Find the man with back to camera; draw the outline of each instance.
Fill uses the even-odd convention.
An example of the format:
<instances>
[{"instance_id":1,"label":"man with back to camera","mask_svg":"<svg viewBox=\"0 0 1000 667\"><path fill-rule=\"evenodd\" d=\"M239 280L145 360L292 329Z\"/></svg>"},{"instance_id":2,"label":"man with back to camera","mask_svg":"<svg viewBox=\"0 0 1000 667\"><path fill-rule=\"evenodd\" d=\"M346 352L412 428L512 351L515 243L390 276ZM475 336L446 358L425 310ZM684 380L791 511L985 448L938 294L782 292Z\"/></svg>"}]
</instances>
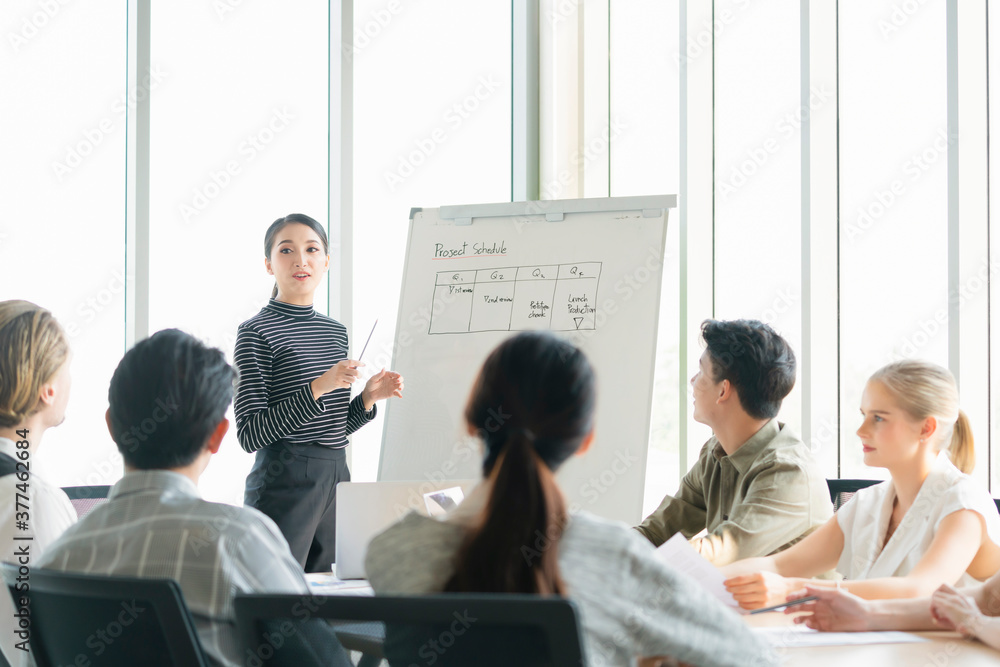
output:
<instances>
[{"instance_id":1,"label":"man with back to camera","mask_svg":"<svg viewBox=\"0 0 1000 667\"><path fill-rule=\"evenodd\" d=\"M768 555L783 550L826 522L833 515L826 482L806 445L790 428L776 420L781 404L795 383L796 357L787 342L765 323L754 320L704 321L701 330L707 347L699 360L699 370L691 380L695 420L711 427L714 435L705 444L694 467L684 476L676 496L666 496L657 509L635 528L657 547L680 531L703 556L718 567L743 558ZM704 529L708 534L693 538Z\"/></svg>"},{"instance_id":2,"label":"man with back to camera","mask_svg":"<svg viewBox=\"0 0 1000 667\"><path fill-rule=\"evenodd\" d=\"M106 423L125 463L125 476L111 489L108 500L67 530L39 560L39 567L85 574L175 579L179 584L205 650L213 664L235 666L257 664L238 640L233 603L234 593L288 593L310 595L302 569L273 520L253 509L202 500L196 484L213 455L217 453L230 424L225 415L232 400L235 374L220 350L208 347L186 333L173 329L159 332L135 345L121 360L111 380ZM298 647L297 658L314 659L315 664L350 665L328 626L318 622L300 626L300 634L285 636L271 648Z\"/></svg>"}]
</instances>

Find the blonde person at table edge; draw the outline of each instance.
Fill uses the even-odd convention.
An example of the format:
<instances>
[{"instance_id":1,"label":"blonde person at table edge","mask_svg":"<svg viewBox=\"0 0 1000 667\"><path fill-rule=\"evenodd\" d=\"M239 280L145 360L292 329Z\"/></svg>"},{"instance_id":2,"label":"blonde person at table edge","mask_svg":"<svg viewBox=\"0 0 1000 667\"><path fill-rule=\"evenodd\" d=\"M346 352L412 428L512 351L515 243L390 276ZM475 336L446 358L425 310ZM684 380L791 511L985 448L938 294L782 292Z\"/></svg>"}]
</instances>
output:
<instances>
[{"instance_id":1,"label":"blonde person at table edge","mask_svg":"<svg viewBox=\"0 0 1000 667\"><path fill-rule=\"evenodd\" d=\"M0 543L3 549L3 560L16 562L19 548L29 547L30 559L37 560L60 535L77 520L77 515L68 497L59 487L38 476L34 458L48 429L63 423L70 391L70 348L63 330L50 312L28 301L10 300L0 302ZM14 610L11 596L4 594L0 609L5 621L0 626L0 646L6 659L13 665L27 664L27 637L15 635ZM16 521L25 520L26 528L19 530ZM18 492L26 496L23 503L16 502ZM31 541L14 541L15 537L30 537Z\"/></svg>"},{"instance_id":2,"label":"blonde person at table edge","mask_svg":"<svg viewBox=\"0 0 1000 667\"><path fill-rule=\"evenodd\" d=\"M905 631L955 630L970 638L974 637L995 649L1000 650L1000 571L984 583L958 589L943 584L931 597L915 599L865 600L843 590L806 586L804 590L795 592L796 595L815 595L818 599L814 602L788 608L788 613L807 612L793 619L816 630L841 632L898 630Z\"/></svg>"},{"instance_id":3,"label":"blonde person at table edge","mask_svg":"<svg viewBox=\"0 0 1000 667\"><path fill-rule=\"evenodd\" d=\"M1000 517L988 492L968 476L974 465L973 442L968 420L959 409L955 380L945 368L927 362L910 360L890 364L877 371L868 381L861 400L862 423L858 431L866 465L888 468L890 480L857 492L827 524L790 549L773 556L739 561L723 568L727 587L744 608L752 609L782 602L814 576L835 567L847 582L809 582L816 586L840 586L864 599L909 598L929 596L944 583L968 585L990 578L1000 567Z\"/></svg>"},{"instance_id":4,"label":"blonde person at table edge","mask_svg":"<svg viewBox=\"0 0 1000 667\"><path fill-rule=\"evenodd\" d=\"M255 463L246 478L244 504L262 511L278 525L305 572L329 572L335 556L336 484L351 479L346 457L347 437L375 418L378 400L402 396L403 377L384 369L369 378L361 392L351 400L351 386L358 378L362 361L348 359L348 337L345 325L313 309L314 295L330 265L329 244L324 227L304 214L291 214L275 220L264 235L265 269L276 278L271 298L258 314L239 325L234 358L240 377L234 404L238 440L245 451L255 454Z\"/></svg>"},{"instance_id":5,"label":"blonde person at table edge","mask_svg":"<svg viewBox=\"0 0 1000 667\"><path fill-rule=\"evenodd\" d=\"M569 457L586 452L593 442L596 393L594 373L583 352L548 332L523 332L506 340L488 356L475 382L464 414L469 435L478 435L484 447L483 480L443 521L411 513L372 540L366 555L366 573L376 593L405 595L439 592L485 592L563 595L577 604L586 655L591 665L630 665L634 656L668 656L687 663L707 666L775 664L775 657L765 642L754 634L738 615L657 558L649 542L624 525L580 512L570 513L553 474ZM509 417L498 427L492 416L499 405Z\"/></svg>"}]
</instances>

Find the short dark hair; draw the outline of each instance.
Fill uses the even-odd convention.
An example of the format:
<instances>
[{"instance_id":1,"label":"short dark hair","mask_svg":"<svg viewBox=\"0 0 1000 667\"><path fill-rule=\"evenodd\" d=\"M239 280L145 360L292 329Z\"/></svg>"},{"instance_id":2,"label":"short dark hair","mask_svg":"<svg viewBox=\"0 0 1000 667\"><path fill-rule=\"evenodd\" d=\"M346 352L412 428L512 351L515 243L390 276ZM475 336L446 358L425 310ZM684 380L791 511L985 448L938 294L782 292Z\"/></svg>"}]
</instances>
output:
<instances>
[{"instance_id":1,"label":"short dark hair","mask_svg":"<svg viewBox=\"0 0 1000 667\"><path fill-rule=\"evenodd\" d=\"M794 387L796 368L795 355L788 343L768 325L756 320L735 320L729 321L705 320L702 324L702 332L712 364L713 382L728 380L736 390L741 406L752 418L763 419L774 418L779 412L782 401Z\"/></svg>"},{"instance_id":2,"label":"short dark hair","mask_svg":"<svg viewBox=\"0 0 1000 667\"><path fill-rule=\"evenodd\" d=\"M127 465L140 469L172 469L190 464L199 455L216 426L222 421L231 402L236 374L220 349L208 347L192 336L176 329L166 329L138 343L123 356L112 377L108 394L111 434Z\"/></svg>"}]
</instances>

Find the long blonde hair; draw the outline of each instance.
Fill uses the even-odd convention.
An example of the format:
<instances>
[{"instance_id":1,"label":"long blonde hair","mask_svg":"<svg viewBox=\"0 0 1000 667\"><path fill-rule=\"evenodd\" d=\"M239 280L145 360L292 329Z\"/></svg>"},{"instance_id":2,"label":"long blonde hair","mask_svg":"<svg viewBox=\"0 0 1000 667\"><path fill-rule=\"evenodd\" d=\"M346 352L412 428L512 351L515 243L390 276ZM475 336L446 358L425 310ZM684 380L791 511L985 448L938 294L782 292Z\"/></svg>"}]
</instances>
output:
<instances>
[{"instance_id":1,"label":"long blonde hair","mask_svg":"<svg viewBox=\"0 0 1000 667\"><path fill-rule=\"evenodd\" d=\"M960 410L957 385L951 372L939 365L917 360L903 360L885 366L874 373L869 380L878 380L894 395L900 407L917 421L933 416L939 424L934 438L939 450L947 447L951 459L955 466L966 474L971 473L975 465L974 439L967 416Z\"/></svg>"},{"instance_id":2,"label":"long blonde hair","mask_svg":"<svg viewBox=\"0 0 1000 667\"><path fill-rule=\"evenodd\" d=\"M52 380L69 356L69 343L62 328L50 312L30 302L22 300L0 301L0 427L9 428L20 424L37 410L42 386Z\"/></svg>"}]
</instances>

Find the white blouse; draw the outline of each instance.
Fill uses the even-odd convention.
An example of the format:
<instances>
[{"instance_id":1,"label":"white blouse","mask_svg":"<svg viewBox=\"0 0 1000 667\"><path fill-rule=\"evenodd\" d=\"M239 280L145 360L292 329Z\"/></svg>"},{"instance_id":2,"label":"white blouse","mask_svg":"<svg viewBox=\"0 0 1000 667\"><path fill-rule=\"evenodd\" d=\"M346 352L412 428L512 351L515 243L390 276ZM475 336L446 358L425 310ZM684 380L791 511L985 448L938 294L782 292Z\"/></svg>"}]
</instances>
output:
<instances>
[{"instance_id":1,"label":"white blouse","mask_svg":"<svg viewBox=\"0 0 1000 667\"><path fill-rule=\"evenodd\" d=\"M69 527L77 521L77 514L67 495L57 486L35 473L32 465L27 483L20 481L15 473L0 478L0 561L17 562L16 551L28 544L29 567L33 567L44 551ZM16 649L16 643L23 641L15 635L14 608L11 595L2 595L0 601L0 649L11 664L16 665L27 664L25 652ZM26 483L28 492L27 509L28 518L26 531L17 529L18 510L16 493L25 488ZM16 459L18 451L14 441L0 437L0 452ZM14 540L14 537L33 537L31 541Z\"/></svg>"},{"instance_id":2,"label":"white blouse","mask_svg":"<svg viewBox=\"0 0 1000 667\"><path fill-rule=\"evenodd\" d=\"M984 517L989 540L1000 546L1000 515L991 496L981 485L953 465L943 450L935 461L916 498L887 543L885 539L896 493L891 480L858 491L835 515L846 540L836 569L847 579L868 579L907 575L927 552L942 520L956 511L970 509ZM963 573L957 584L968 585L977 581L967 573Z\"/></svg>"}]
</instances>

